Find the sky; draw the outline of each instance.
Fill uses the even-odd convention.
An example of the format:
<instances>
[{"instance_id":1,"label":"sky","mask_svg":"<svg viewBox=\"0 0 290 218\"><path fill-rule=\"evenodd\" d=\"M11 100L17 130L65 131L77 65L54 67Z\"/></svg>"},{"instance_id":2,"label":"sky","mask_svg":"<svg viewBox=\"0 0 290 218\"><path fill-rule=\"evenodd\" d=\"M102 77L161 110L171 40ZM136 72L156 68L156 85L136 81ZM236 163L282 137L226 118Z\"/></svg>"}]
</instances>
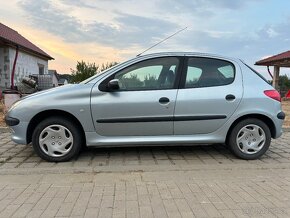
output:
<instances>
[{"instance_id":1,"label":"sky","mask_svg":"<svg viewBox=\"0 0 290 218\"><path fill-rule=\"evenodd\" d=\"M1 0L0 15L0 21L18 32L56 59L49 62L49 69L55 69L60 73L70 73L70 68L74 69L78 60L82 60L99 64L114 61L121 62L134 57L147 48L183 28L189 28L146 53L169 51L187 51L211 53L240 58L267 77L267 68L254 66L255 61L286 51L290 49L290 0L284 0L150 0L146 1L120 0L13 0L6 1ZM290 74L290 70L282 69L281 74Z\"/></svg>"}]
</instances>

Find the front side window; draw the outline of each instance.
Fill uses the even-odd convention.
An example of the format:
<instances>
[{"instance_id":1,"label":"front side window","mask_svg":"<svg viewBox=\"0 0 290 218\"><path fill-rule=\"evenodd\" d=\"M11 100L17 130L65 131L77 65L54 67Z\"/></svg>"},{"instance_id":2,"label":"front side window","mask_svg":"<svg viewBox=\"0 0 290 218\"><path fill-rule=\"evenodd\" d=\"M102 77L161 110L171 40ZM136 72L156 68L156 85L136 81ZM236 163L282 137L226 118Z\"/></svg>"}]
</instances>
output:
<instances>
[{"instance_id":1,"label":"front side window","mask_svg":"<svg viewBox=\"0 0 290 218\"><path fill-rule=\"evenodd\" d=\"M124 69L120 71L114 75L114 79L119 79L120 91L150 90L165 89L170 89L174 88L174 84L179 63L179 59L174 57L166 57L160 58L152 59L140 62Z\"/></svg>"},{"instance_id":2,"label":"front side window","mask_svg":"<svg viewBox=\"0 0 290 218\"><path fill-rule=\"evenodd\" d=\"M195 57L188 59L188 63L185 82L185 88L194 88L207 87L227 85L234 81L235 73L235 69L233 64L227 61L217 59L207 58L201 58Z\"/></svg>"}]
</instances>

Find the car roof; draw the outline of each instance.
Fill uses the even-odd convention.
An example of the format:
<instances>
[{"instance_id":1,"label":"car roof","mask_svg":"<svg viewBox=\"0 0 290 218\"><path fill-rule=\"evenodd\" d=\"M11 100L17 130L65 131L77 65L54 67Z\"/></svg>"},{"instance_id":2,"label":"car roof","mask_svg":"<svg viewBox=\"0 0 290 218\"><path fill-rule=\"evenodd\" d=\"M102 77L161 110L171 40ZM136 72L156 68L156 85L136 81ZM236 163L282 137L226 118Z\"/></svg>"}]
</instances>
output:
<instances>
[{"instance_id":1,"label":"car roof","mask_svg":"<svg viewBox=\"0 0 290 218\"><path fill-rule=\"evenodd\" d=\"M149 58L158 57L175 56L193 56L202 57L217 58L230 60L238 62L240 61L240 59L226 56L215 54L208 53L196 52L160 52L158 53L153 53L142 55L136 56L138 57Z\"/></svg>"}]
</instances>

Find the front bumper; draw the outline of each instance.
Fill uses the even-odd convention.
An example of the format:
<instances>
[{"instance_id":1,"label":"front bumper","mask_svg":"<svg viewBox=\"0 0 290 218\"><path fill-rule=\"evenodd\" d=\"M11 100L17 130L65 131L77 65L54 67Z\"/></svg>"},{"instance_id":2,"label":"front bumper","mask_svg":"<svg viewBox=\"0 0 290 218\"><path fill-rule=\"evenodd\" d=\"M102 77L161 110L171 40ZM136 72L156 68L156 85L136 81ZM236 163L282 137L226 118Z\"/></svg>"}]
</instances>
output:
<instances>
[{"instance_id":1,"label":"front bumper","mask_svg":"<svg viewBox=\"0 0 290 218\"><path fill-rule=\"evenodd\" d=\"M5 123L9 126L11 127L14 126L18 125L20 123L19 119L7 116L5 116Z\"/></svg>"},{"instance_id":2,"label":"front bumper","mask_svg":"<svg viewBox=\"0 0 290 218\"><path fill-rule=\"evenodd\" d=\"M27 141L27 134L28 122L24 122L20 121L18 125L12 126L10 126L11 132L11 137L12 141L13 141L18 144L28 144Z\"/></svg>"}]
</instances>

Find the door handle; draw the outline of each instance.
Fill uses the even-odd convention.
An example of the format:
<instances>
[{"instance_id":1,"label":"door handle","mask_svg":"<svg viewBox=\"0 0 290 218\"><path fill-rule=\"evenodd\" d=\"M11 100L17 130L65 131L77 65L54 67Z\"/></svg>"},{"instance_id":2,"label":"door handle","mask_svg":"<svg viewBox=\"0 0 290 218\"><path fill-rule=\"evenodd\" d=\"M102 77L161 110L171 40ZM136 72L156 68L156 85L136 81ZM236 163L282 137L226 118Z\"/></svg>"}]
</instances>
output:
<instances>
[{"instance_id":1,"label":"door handle","mask_svg":"<svg viewBox=\"0 0 290 218\"><path fill-rule=\"evenodd\" d=\"M231 94L227 94L229 95L226 95L225 99L228 101L232 101L235 100L235 96Z\"/></svg>"},{"instance_id":2,"label":"door handle","mask_svg":"<svg viewBox=\"0 0 290 218\"><path fill-rule=\"evenodd\" d=\"M159 100L159 103L162 104L166 104L170 102L169 98L165 97L161 97Z\"/></svg>"}]
</instances>

